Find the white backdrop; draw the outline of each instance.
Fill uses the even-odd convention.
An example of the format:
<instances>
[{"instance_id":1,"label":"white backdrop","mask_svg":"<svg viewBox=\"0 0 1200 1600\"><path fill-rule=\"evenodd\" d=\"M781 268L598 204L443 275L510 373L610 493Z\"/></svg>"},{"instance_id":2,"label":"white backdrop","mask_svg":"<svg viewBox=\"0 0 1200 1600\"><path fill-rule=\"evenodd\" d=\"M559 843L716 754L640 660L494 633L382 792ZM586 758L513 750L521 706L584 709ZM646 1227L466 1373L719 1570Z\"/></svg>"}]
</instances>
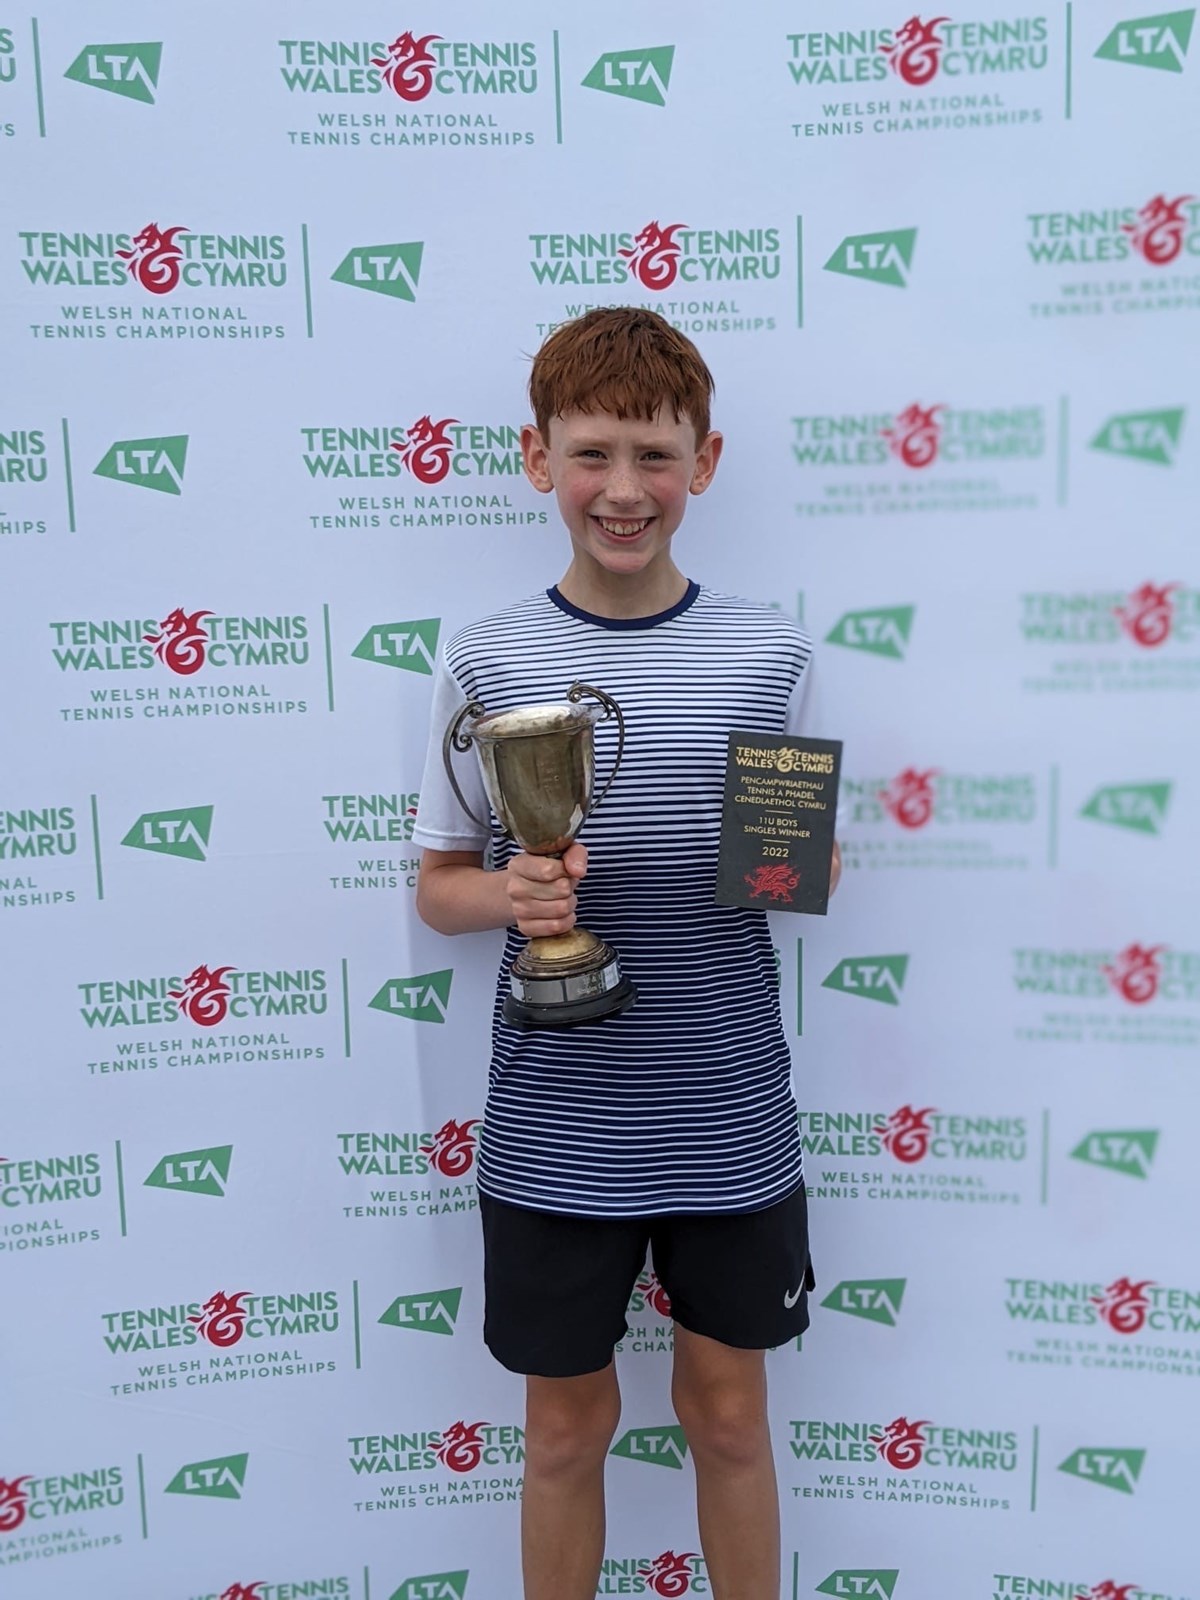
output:
<instances>
[{"instance_id":1,"label":"white backdrop","mask_svg":"<svg viewBox=\"0 0 1200 1600\"><path fill-rule=\"evenodd\" d=\"M654 304L695 338L715 371L726 458L677 541L688 574L799 613L821 646L830 724L847 743L846 876L828 919L775 919L806 1139L819 1288L805 1345L769 1357L789 1596L1184 1598L1196 1592L1184 1426L1200 1362L1192 1137L1200 1008L1196 849L1200 580L1193 524L1200 193L1192 10L1131 18L1124 0L917 18L883 4L717 11L614 3L576 18L545 6L162 6L63 4L0 14L3 629L0 854L6 1073L0 1180L6 1398L0 1440L0 1563L19 1600L289 1600L514 1600L522 1386L484 1355L474 1165L497 937L440 939L414 916L412 826L437 638L493 605L555 580L566 561L562 528L514 470L529 356L552 325L592 303ZM646 1283L630 1314L603 1594L705 1594L687 1461L667 1402L670 1320Z\"/></svg>"}]
</instances>

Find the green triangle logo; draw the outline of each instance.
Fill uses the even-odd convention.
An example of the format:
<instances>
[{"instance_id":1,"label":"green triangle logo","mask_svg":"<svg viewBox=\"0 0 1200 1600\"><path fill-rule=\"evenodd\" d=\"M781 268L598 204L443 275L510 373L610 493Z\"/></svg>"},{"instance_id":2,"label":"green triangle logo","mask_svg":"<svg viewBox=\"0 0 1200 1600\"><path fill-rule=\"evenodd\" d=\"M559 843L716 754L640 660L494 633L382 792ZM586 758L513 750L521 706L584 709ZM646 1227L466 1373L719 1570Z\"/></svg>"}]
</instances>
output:
<instances>
[{"instance_id":1,"label":"green triangle logo","mask_svg":"<svg viewBox=\"0 0 1200 1600\"><path fill-rule=\"evenodd\" d=\"M381 1324L442 1335L453 1335L461 1301L462 1288L439 1291L398 1297L378 1319Z\"/></svg>"},{"instance_id":2,"label":"green triangle logo","mask_svg":"<svg viewBox=\"0 0 1200 1600\"><path fill-rule=\"evenodd\" d=\"M1156 411L1117 415L1108 420L1089 444L1092 449L1160 465L1170 466L1174 464L1180 440L1185 413L1183 407Z\"/></svg>"},{"instance_id":3,"label":"green triangle logo","mask_svg":"<svg viewBox=\"0 0 1200 1600\"><path fill-rule=\"evenodd\" d=\"M1059 1467L1059 1471L1125 1494L1133 1494L1140 1475L1146 1454L1145 1450L1096 1447L1076 1449Z\"/></svg>"},{"instance_id":4,"label":"green triangle logo","mask_svg":"<svg viewBox=\"0 0 1200 1600\"><path fill-rule=\"evenodd\" d=\"M353 287L411 302L415 301L424 247L422 242L355 247L351 249L332 275L332 280Z\"/></svg>"},{"instance_id":5,"label":"green triangle logo","mask_svg":"<svg viewBox=\"0 0 1200 1600\"><path fill-rule=\"evenodd\" d=\"M1104 786L1097 790L1081 809L1080 815L1113 826L1157 836L1164 825L1171 789L1170 783Z\"/></svg>"},{"instance_id":6,"label":"green triangle logo","mask_svg":"<svg viewBox=\"0 0 1200 1600\"><path fill-rule=\"evenodd\" d=\"M1128 20L1117 24L1095 52L1095 57L1124 64L1178 73L1183 71L1195 15L1194 9Z\"/></svg>"},{"instance_id":7,"label":"green triangle logo","mask_svg":"<svg viewBox=\"0 0 1200 1600\"><path fill-rule=\"evenodd\" d=\"M205 861L214 808L210 805L141 815L120 842L124 846L201 862Z\"/></svg>"},{"instance_id":8,"label":"green triangle logo","mask_svg":"<svg viewBox=\"0 0 1200 1600\"><path fill-rule=\"evenodd\" d=\"M905 660L916 609L912 605L851 612L844 614L826 636L827 642L894 660Z\"/></svg>"},{"instance_id":9,"label":"green triangle logo","mask_svg":"<svg viewBox=\"0 0 1200 1600\"><path fill-rule=\"evenodd\" d=\"M442 971L415 976L388 980L371 1000L369 1006L395 1016L420 1022L445 1023L453 974L452 968Z\"/></svg>"},{"instance_id":10,"label":"green triangle logo","mask_svg":"<svg viewBox=\"0 0 1200 1600\"><path fill-rule=\"evenodd\" d=\"M609 1454L681 1471L688 1450L684 1429L678 1426L631 1429L612 1448Z\"/></svg>"},{"instance_id":11,"label":"green triangle logo","mask_svg":"<svg viewBox=\"0 0 1200 1600\"><path fill-rule=\"evenodd\" d=\"M154 105L162 51L162 43L87 44L65 72L65 78L147 104Z\"/></svg>"},{"instance_id":12,"label":"green triangle logo","mask_svg":"<svg viewBox=\"0 0 1200 1600\"><path fill-rule=\"evenodd\" d=\"M103 476L122 483L175 495L181 495L188 442L188 436L164 436L166 437L115 441L94 471L94 475Z\"/></svg>"},{"instance_id":13,"label":"green triangle logo","mask_svg":"<svg viewBox=\"0 0 1200 1600\"><path fill-rule=\"evenodd\" d=\"M1159 1135L1158 1130L1100 1130L1088 1133L1070 1153L1071 1158L1143 1180L1147 1178L1154 1159Z\"/></svg>"},{"instance_id":14,"label":"green triangle logo","mask_svg":"<svg viewBox=\"0 0 1200 1600\"><path fill-rule=\"evenodd\" d=\"M917 234L915 228L851 236L843 240L825 264L825 270L872 282L903 288L908 285Z\"/></svg>"},{"instance_id":15,"label":"green triangle logo","mask_svg":"<svg viewBox=\"0 0 1200 1600\"><path fill-rule=\"evenodd\" d=\"M824 980L820 986L890 1005L898 1005L906 974L909 957L905 955L887 955L844 959Z\"/></svg>"},{"instance_id":16,"label":"green triangle logo","mask_svg":"<svg viewBox=\"0 0 1200 1600\"><path fill-rule=\"evenodd\" d=\"M899 1574L899 1569L841 1569L831 1574L821 1583L816 1586L816 1592L841 1597L856 1597L860 1600L891 1600Z\"/></svg>"},{"instance_id":17,"label":"green triangle logo","mask_svg":"<svg viewBox=\"0 0 1200 1600\"><path fill-rule=\"evenodd\" d=\"M351 653L354 657L378 664L432 676L440 628L440 618L373 625Z\"/></svg>"},{"instance_id":18,"label":"green triangle logo","mask_svg":"<svg viewBox=\"0 0 1200 1600\"><path fill-rule=\"evenodd\" d=\"M164 1156L144 1181L144 1186L160 1187L186 1193L223 1197L227 1186L233 1149L232 1145L179 1152Z\"/></svg>"},{"instance_id":19,"label":"green triangle logo","mask_svg":"<svg viewBox=\"0 0 1200 1600\"><path fill-rule=\"evenodd\" d=\"M822 1307L889 1326L896 1326L906 1285L906 1279L887 1280L847 1280L839 1283L821 1303Z\"/></svg>"},{"instance_id":20,"label":"green triangle logo","mask_svg":"<svg viewBox=\"0 0 1200 1600\"><path fill-rule=\"evenodd\" d=\"M462 1571L431 1574L407 1579L393 1593L389 1600L464 1600L470 1571Z\"/></svg>"},{"instance_id":21,"label":"green triangle logo","mask_svg":"<svg viewBox=\"0 0 1200 1600\"><path fill-rule=\"evenodd\" d=\"M665 105L674 56L674 45L634 50L609 52L601 56L582 81L582 86L661 107Z\"/></svg>"},{"instance_id":22,"label":"green triangle logo","mask_svg":"<svg viewBox=\"0 0 1200 1600\"><path fill-rule=\"evenodd\" d=\"M242 1497L248 1458L248 1453L235 1455L184 1465L166 1487L164 1492L236 1500Z\"/></svg>"}]
</instances>

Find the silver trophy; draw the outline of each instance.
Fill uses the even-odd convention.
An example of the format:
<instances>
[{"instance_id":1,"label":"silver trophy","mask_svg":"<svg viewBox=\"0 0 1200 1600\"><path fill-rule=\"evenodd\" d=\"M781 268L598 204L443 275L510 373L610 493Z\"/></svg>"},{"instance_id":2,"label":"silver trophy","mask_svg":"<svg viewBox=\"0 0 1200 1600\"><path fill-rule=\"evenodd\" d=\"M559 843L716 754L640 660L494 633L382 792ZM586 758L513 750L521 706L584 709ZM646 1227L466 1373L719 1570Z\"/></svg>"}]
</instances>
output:
<instances>
[{"instance_id":1,"label":"silver trophy","mask_svg":"<svg viewBox=\"0 0 1200 1600\"><path fill-rule=\"evenodd\" d=\"M476 749L488 798L505 831L528 854L560 858L606 794L620 765L624 744L624 721L617 703L601 691L577 681L567 692L567 703L543 704L489 713L481 702L472 699L454 717L443 736L443 760L454 792L464 811L483 827L489 826L470 809L454 774L451 752ZM516 1027L563 1027L597 1020L629 1009L637 996L633 984L622 976L615 949L578 925L565 934L531 938L510 969L510 992L504 1003L504 1019ZM593 798L595 772L594 725L615 715L618 729L618 748L613 771L600 793ZM598 704L581 704L588 697Z\"/></svg>"}]
</instances>

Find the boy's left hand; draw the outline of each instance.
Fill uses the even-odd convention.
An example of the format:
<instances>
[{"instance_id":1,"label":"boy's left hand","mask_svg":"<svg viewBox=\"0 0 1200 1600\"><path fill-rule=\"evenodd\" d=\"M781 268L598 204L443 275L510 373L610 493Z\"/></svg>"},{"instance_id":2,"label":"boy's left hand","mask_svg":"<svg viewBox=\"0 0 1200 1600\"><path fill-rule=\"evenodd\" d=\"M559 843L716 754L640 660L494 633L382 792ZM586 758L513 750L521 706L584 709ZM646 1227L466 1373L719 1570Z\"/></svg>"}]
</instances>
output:
<instances>
[{"instance_id":1,"label":"boy's left hand","mask_svg":"<svg viewBox=\"0 0 1200 1600\"><path fill-rule=\"evenodd\" d=\"M835 840L832 857L829 893L831 897L837 888L842 872L842 864L840 847Z\"/></svg>"}]
</instances>

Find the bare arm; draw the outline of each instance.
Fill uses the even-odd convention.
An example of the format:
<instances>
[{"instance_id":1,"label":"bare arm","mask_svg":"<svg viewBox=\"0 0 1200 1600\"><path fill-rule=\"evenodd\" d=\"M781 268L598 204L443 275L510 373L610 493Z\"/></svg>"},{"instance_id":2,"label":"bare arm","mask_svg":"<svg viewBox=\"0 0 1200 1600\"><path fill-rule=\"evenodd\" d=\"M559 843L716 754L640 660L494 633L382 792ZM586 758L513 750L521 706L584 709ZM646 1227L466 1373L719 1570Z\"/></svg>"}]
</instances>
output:
<instances>
[{"instance_id":1,"label":"bare arm","mask_svg":"<svg viewBox=\"0 0 1200 1600\"><path fill-rule=\"evenodd\" d=\"M507 927L515 923L526 936L539 937L565 932L574 926L576 909L575 882L586 873L587 855L585 847L573 843L561 860L520 854L511 859L505 871L484 871L481 852L423 850L417 885L417 911L424 923L447 936Z\"/></svg>"}]
</instances>

